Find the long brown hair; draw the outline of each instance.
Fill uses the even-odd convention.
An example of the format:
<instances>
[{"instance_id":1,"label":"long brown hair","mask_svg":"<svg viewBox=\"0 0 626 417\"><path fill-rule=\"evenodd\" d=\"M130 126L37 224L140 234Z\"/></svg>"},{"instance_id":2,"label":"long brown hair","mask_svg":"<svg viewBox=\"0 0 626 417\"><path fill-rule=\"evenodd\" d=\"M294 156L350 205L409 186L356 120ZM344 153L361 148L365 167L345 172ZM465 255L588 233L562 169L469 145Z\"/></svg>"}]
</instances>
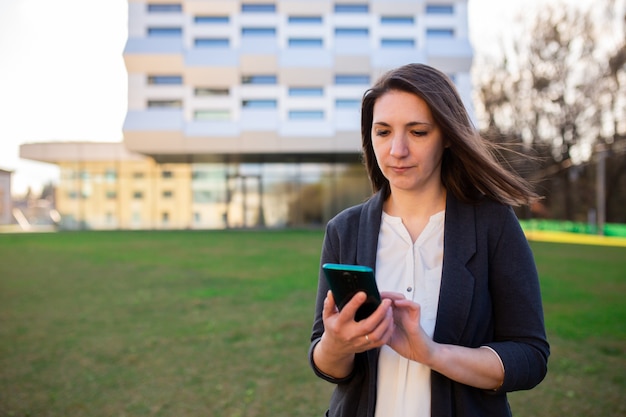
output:
<instances>
[{"instance_id":1,"label":"long brown hair","mask_svg":"<svg viewBox=\"0 0 626 417\"><path fill-rule=\"evenodd\" d=\"M362 102L361 119L362 149L365 163L374 192L385 188L389 191L388 182L377 163L373 149L371 133L373 120L373 111L376 100L389 91L398 90L414 94L426 102L438 127L449 146L445 149L442 160L441 179L444 187L458 199L465 202L476 202L484 195L502 203L518 206L531 203L539 197L524 179L500 165L495 155L498 146L481 137L473 125L454 84L445 74L434 68L423 64L409 64L387 72L381 77L374 86L365 92Z\"/></svg>"}]
</instances>

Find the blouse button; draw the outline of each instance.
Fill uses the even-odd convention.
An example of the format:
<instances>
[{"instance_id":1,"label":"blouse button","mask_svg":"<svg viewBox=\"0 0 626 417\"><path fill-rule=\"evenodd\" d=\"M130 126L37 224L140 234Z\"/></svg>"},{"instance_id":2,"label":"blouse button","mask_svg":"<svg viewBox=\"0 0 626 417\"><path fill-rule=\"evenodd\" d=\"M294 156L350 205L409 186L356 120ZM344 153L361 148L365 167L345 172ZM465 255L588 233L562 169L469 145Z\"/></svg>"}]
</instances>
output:
<instances>
[{"instance_id":1,"label":"blouse button","mask_svg":"<svg viewBox=\"0 0 626 417\"><path fill-rule=\"evenodd\" d=\"M407 287L407 292L411 292L412 291L412 287L408 286L410 287Z\"/></svg>"}]
</instances>

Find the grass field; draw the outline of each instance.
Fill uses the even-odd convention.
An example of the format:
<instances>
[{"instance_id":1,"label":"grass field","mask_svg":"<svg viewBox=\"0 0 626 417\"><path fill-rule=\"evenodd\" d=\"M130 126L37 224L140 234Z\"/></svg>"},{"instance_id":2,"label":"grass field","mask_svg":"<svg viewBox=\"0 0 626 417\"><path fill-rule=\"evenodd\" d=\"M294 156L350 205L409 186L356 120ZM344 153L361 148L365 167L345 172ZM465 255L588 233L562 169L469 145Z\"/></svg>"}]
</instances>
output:
<instances>
[{"instance_id":1,"label":"grass field","mask_svg":"<svg viewBox=\"0 0 626 417\"><path fill-rule=\"evenodd\" d=\"M225 231L203 232L170 232L93 232L46 234L0 234L0 416L38 417L109 416L174 416L275 417L322 416L332 386L312 376L306 358L312 318L322 231ZM510 395L515 417L548 416L623 417L626 413L626 302L626 248L533 242L533 246L541 278L548 331L552 349L548 377L537 389Z\"/></svg>"}]
</instances>

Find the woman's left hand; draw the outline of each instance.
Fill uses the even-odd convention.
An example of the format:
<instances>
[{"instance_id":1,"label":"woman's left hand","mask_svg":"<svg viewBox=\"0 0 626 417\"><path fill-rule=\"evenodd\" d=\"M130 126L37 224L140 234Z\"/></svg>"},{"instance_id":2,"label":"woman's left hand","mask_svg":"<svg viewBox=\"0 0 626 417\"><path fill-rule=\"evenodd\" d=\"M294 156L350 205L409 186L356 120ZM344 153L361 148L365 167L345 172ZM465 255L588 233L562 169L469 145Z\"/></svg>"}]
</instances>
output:
<instances>
[{"instance_id":1,"label":"woman's left hand","mask_svg":"<svg viewBox=\"0 0 626 417\"><path fill-rule=\"evenodd\" d=\"M393 292L382 292L381 297L393 300L393 315L395 326L395 330L391 338L387 344L399 354L408 359L430 366L430 361L436 345L432 340L425 332L420 325L421 309L419 304L405 298L402 294Z\"/></svg>"},{"instance_id":2,"label":"woman's left hand","mask_svg":"<svg viewBox=\"0 0 626 417\"><path fill-rule=\"evenodd\" d=\"M381 297L392 300L393 319L395 325L393 333L387 344L400 355L406 358L423 364L455 381L481 389L496 389L502 385L504 378L504 368L498 354L491 350L483 347L473 348L454 345L437 343L427 335L420 324L420 305L407 299L401 293L383 292Z\"/></svg>"}]
</instances>

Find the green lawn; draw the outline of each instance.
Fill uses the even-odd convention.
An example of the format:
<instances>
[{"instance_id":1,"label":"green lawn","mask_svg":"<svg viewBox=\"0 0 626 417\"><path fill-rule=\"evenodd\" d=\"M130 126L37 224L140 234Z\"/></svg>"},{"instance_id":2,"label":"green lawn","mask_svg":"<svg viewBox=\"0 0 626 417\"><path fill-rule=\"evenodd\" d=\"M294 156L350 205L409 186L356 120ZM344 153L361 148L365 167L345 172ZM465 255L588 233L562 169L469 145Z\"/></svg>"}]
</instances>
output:
<instances>
[{"instance_id":1,"label":"green lawn","mask_svg":"<svg viewBox=\"0 0 626 417\"><path fill-rule=\"evenodd\" d=\"M94 232L43 234L0 234L0 416L178 416L260 416L322 416L332 386L312 376L306 357L312 317L320 249L323 235L321 231L222 231L204 232L179 231L173 232ZM626 288L626 248L533 243L542 282L548 330L553 352L547 379L535 390L510 395L515 416L625 416L626 360L626 307L623 300Z\"/></svg>"}]
</instances>

